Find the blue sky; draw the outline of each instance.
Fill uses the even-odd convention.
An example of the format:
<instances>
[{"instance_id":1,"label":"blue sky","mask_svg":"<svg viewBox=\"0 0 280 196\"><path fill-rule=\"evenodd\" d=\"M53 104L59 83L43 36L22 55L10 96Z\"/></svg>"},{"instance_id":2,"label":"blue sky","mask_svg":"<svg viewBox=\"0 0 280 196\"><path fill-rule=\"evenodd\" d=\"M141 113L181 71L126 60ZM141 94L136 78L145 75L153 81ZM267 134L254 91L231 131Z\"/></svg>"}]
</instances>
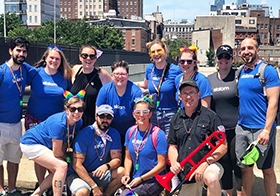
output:
<instances>
[{"instance_id":1,"label":"blue sky","mask_svg":"<svg viewBox=\"0 0 280 196\"><path fill-rule=\"evenodd\" d=\"M193 21L197 15L209 15L209 9L211 4L214 4L214 0L208 1L210 0L198 0L194 1L188 0L144 0L144 4L143 8L144 14L149 14L156 11L158 5L159 7L159 11L163 13L164 19L165 20L169 19L179 21L181 21L181 19L187 19L191 21ZM272 7L274 17L278 17L278 10L280 7L280 1L278 0L266 0L267 4ZM247 0L248 3L255 4L261 4L262 0ZM236 0L226 0L225 3L227 4L231 4L232 2L236 3Z\"/></svg>"}]
</instances>

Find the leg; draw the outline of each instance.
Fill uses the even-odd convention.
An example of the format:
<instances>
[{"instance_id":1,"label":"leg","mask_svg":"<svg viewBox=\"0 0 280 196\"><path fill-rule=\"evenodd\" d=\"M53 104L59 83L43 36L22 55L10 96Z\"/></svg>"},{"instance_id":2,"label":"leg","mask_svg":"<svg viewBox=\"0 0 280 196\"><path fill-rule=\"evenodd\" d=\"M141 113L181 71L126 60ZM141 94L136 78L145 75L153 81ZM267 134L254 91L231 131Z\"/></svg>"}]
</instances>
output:
<instances>
[{"instance_id":1,"label":"leg","mask_svg":"<svg viewBox=\"0 0 280 196\"><path fill-rule=\"evenodd\" d=\"M89 196L90 195L90 191L86 188L81 188L83 189L79 189L75 194L75 196Z\"/></svg>"},{"instance_id":2,"label":"leg","mask_svg":"<svg viewBox=\"0 0 280 196\"><path fill-rule=\"evenodd\" d=\"M0 167L0 190L1 192L4 191L4 168L2 164Z\"/></svg>"},{"instance_id":3,"label":"leg","mask_svg":"<svg viewBox=\"0 0 280 196\"><path fill-rule=\"evenodd\" d=\"M16 181L18 173L18 168L19 164L17 163L13 163L8 161L7 164L8 181L8 190L9 192L15 189L16 189Z\"/></svg>"},{"instance_id":4,"label":"leg","mask_svg":"<svg viewBox=\"0 0 280 196\"><path fill-rule=\"evenodd\" d=\"M205 170L204 175L204 182L207 186L207 195L210 196L221 196L221 192L220 179L223 174L223 169L221 165L217 163L213 164L212 164Z\"/></svg>"},{"instance_id":5,"label":"leg","mask_svg":"<svg viewBox=\"0 0 280 196\"><path fill-rule=\"evenodd\" d=\"M253 167L249 167L247 168L241 168L242 174L241 182L242 186L242 196L251 196L253 184L254 184L254 180Z\"/></svg>"},{"instance_id":6,"label":"leg","mask_svg":"<svg viewBox=\"0 0 280 196\"><path fill-rule=\"evenodd\" d=\"M274 168L270 168L262 170L264 178L264 182L266 193L267 196L275 196L276 194L276 174L275 176Z\"/></svg>"},{"instance_id":7,"label":"leg","mask_svg":"<svg viewBox=\"0 0 280 196\"><path fill-rule=\"evenodd\" d=\"M121 178L123 177L124 173L124 168L122 167L118 167L118 168L112 171L112 176L113 180L109 183L107 188L106 189L104 193L105 196L108 196L113 195L116 190L121 187L122 183L121 182Z\"/></svg>"},{"instance_id":8,"label":"leg","mask_svg":"<svg viewBox=\"0 0 280 196\"><path fill-rule=\"evenodd\" d=\"M35 162L34 161L34 165L35 173L37 178L37 182L38 180L39 186L41 184L45 177L46 172L46 168L45 168L41 166Z\"/></svg>"}]
</instances>

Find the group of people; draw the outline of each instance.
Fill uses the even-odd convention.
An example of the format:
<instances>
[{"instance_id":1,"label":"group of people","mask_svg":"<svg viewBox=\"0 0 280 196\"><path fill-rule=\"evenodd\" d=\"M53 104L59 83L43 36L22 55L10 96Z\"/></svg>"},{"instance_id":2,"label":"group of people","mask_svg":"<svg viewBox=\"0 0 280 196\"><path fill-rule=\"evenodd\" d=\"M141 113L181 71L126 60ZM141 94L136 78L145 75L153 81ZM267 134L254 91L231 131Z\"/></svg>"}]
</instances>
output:
<instances>
[{"instance_id":1,"label":"group of people","mask_svg":"<svg viewBox=\"0 0 280 196\"><path fill-rule=\"evenodd\" d=\"M256 165L263 171L266 191L267 195L276 195L276 179L273 167L275 155L275 120L277 109L280 83L277 71L269 64L265 67L264 78L265 82L264 87L259 80L258 67L265 62L258 58L259 47L256 41L250 38L244 39L241 44L241 55L245 65L238 71L232 68L233 52L229 45L221 45L216 52L217 71L207 77L198 71L197 46L183 46L180 50L178 65L167 62L168 48L164 40L155 40L147 44L152 63L147 65L144 81L134 83L129 80L129 64L123 60L114 62L111 66L112 75L95 65L98 58L96 47L88 45L82 46L79 52L80 65L69 66L60 46L49 46L35 66L31 66L25 62L30 43L23 37L17 37L11 40L9 51L11 58L0 66L4 77L0 87L0 195L21 195L16 188L16 180L21 154L34 161L34 166L38 183L32 195L41 195L51 186L54 195L61 195L65 183L73 195L113 195L117 189L120 195L124 196L134 192L140 195L160 195L164 189L155 178L154 174L163 174L168 170L174 173L172 180L172 190L178 189L177 195L202 195L203 187L207 187L207 195L220 196L223 188L228 196L233 196L233 174L236 181L237 196L251 195L253 183L253 165L245 165L239 161L244 152L251 142L258 140L258 148L261 153ZM212 142L220 146L193 172L190 164L183 165L179 163L210 135L217 130L225 132L226 140L220 145L218 140ZM31 91L25 121L26 132L22 135L21 119L24 88L30 84ZM4 191L3 160L7 160L8 184L8 193ZM209 152L211 148L204 148L192 158L197 163ZM192 174L188 180L184 178L190 170Z\"/></svg>"}]
</instances>

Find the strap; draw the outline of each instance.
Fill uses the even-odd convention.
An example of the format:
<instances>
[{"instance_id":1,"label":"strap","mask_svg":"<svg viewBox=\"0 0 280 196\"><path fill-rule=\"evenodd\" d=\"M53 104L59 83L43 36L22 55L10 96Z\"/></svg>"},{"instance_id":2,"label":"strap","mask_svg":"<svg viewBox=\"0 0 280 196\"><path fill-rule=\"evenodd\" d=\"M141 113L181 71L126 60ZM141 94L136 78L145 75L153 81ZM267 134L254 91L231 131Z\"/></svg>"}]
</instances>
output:
<instances>
[{"instance_id":1,"label":"strap","mask_svg":"<svg viewBox=\"0 0 280 196\"><path fill-rule=\"evenodd\" d=\"M259 79L260 82L263 88L263 92L266 97L266 92L265 81L264 72L265 68L267 65L267 63L263 61L259 67L258 71Z\"/></svg>"},{"instance_id":2,"label":"strap","mask_svg":"<svg viewBox=\"0 0 280 196\"><path fill-rule=\"evenodd\" d=\"M133 133L137 126L138 125L135 125L131 127L129 131L128 139L130 139Z\"/></svg>"},{"instance_id":3,"label":"strap","mask_svg":"<svg viewBox=\"0 0 280 196\"><path fill-rule=\"evenodd\" d=\"M75 76L76 79L79 74L80 74L83 67L84 66L80 66L80 67L77 72Z\"/></svg>"}]
</instances>

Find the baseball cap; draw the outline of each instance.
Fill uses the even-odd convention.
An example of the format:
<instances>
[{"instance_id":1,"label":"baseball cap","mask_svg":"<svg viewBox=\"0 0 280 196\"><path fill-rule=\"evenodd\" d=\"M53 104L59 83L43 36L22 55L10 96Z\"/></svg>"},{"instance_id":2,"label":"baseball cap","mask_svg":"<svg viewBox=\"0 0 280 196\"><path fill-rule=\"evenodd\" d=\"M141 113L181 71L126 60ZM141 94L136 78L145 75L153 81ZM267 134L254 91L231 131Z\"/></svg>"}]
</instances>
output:
<instances>
[{"instance_id":1,"label":"baseball cap","mask_svg":"<svg viewBox=\"0 0 280 196\"><path fill-rule=\"evenodd\" d=\"M109 114L114 117L114 112L111 106L107 104L102 104L104 105L100 105L98 108L96 114L97 112L97 115L105 114L105 113Z\"/></svg>"},{"instance_id":2,"label":"baseball cap","mask_svg":"<svg viewBox=\"0 0 280 196\"><path fill-rule=\"evenodd\" d=\"M251 165L255 163L258 159L260 155L260 154L259 150L257 146L258 142L258 140L257 140L253 142L247 147L247 148L243 154L240 159L241 163L245 165Z\"/></svg>"},{"instance_id":3,"label":"baseball cap","mask_svg":"<svg viewBox=\"0 0 280 196\"><path fill-rule=\"evenodd\" d=\"M182 81L179 87L180 92L182 88L186 86L190 86L195 87L199 92L199 88L197 84L194 80L190 79L186 79Z\"/></svg>"},{"instance_id":4,"label":"baseball cap","mask_svg":"<svg viewBox=\"0 0 280 196\"><path fill-rule=\"evenodd\" d=\"M232 57L233 53L231 46L227 45L222 45L220 46L219 46L216 52L216 56L218 56L222 54L227 54Z\"/></svg>"}]
</instances>

